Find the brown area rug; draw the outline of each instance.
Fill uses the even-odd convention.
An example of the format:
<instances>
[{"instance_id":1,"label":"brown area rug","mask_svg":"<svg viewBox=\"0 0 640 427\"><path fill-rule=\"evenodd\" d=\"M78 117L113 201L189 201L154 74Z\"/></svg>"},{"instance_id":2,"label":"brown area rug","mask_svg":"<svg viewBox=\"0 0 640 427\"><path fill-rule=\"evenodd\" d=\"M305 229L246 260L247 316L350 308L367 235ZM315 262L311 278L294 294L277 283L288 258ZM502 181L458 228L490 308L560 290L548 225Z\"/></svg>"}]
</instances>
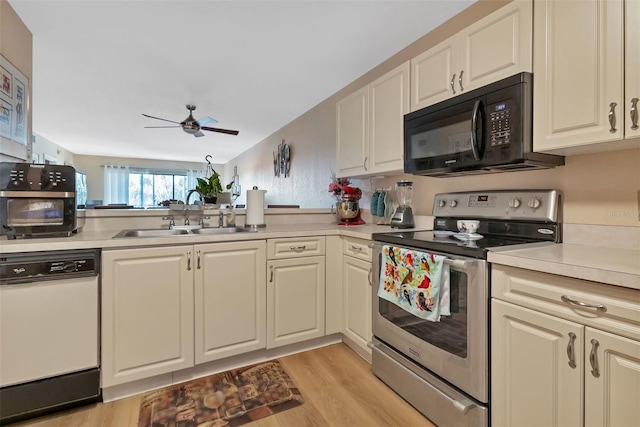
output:
<instances>
[{"instance_id":1,"label":"brown area rug","mask_svg":"<svg viewBox=\"0 0 640 427\"><path fill-rule=\"evenodd\" d=\"M276 413L301 405L304 401L299 391L278 361L270 361L193 380L147 393L143 396L140 407L138 427L178 426L183 427L191 426L206 427L239 426Z\"/></svg>"}]
</instances>

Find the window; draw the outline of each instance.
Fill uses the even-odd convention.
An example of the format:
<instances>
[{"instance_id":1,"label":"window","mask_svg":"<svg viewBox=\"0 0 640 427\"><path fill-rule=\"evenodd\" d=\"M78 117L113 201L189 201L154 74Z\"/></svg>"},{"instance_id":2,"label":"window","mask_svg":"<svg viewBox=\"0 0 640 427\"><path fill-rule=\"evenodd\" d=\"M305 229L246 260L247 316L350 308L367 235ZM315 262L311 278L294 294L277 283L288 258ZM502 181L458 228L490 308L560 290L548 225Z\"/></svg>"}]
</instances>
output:
<instances>
[{"instance_id":1,"label":"window","mask_svg":"<svg viewBox=\"0 0 640 427\"><path fill-rule=\"evenodd\" d=\"M141 206L146 207L159 205L165 200L169 200L173 199L180 200L185 200L187 191L186 184L187 179L186 174L152 173L143 173L129 172L129 204L136 206Z\"/></svg>"},{"instance_id":2,"label":"window","mask_svg":"<svg viewBox=\"0 0 640 427\"><path fill-rule=\"evenodd\" d=\"M152 207L160 205L163 201L175 199L185 201L189 188L195 188L195 176L201 175L201 171L152 171L136 169L130 169L126 167L108 166L105 169L105 204L112 204L124 203L138 207Z\"/></svg>"}]
</instances>

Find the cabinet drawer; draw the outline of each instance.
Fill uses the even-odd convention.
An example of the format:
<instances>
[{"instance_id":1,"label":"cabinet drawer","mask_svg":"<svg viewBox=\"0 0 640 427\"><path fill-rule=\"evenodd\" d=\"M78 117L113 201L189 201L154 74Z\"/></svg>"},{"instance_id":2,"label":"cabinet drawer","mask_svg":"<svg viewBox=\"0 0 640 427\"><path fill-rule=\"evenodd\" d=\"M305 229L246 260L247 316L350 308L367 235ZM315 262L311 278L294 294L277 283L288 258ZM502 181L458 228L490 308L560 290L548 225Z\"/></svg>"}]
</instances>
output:
<instances>
[{"instance_id":1,"label":"cabinet drawer","mask_svg":"<svg viewBox=\"0 0 640 427\"><path fill-rule=\"evenodd\" d=\"M343 237L343 253L365 261L371 262L372 250L369 246L371 242L367 240L345 237Z\"/></svg>"},{"instance_id":2,"label":"cabinet drawer","mask_svg":"<svg viewBox=\"0 0 640 427\"><path fill-rule=\"evenodd\" d=\"M325 255L325 236L316 236L314 237L300 237L292 238L270 239L267 242L268 259L278 259L302 257Z\"/></svg>"},{"instance_id":3,"label":"cabinet drawer","mask_svg":"<svg viewBox=\"0 0 640 427\"><path fill-rule=\"evenodd\" d=\"M492 297L549 314L633 339L640 340L640 290L630 289L535 271L492 264ZM592 307L581 306L577 303L587 304Z\"/></svg>"}]
</instances>

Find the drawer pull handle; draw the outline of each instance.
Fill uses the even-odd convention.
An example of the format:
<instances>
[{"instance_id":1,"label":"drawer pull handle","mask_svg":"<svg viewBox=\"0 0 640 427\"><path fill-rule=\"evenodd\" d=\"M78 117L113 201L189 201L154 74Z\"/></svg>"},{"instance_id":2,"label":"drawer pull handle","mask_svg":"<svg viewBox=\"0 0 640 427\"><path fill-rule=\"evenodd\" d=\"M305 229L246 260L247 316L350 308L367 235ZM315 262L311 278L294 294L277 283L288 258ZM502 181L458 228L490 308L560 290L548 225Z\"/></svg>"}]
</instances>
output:
<instances>
[{"instance_id":1,"label":"drawer pull handle","mask_svg":"<svg viewBox=\"0 0 640 427\"><path fill-rule=\"evenodd\" d=\"M631 117L631 130L637 130L639 129L638 122L638 104L639 98L635 97L631 99L630 119Z\"/></svg>"},{"instance_id":2,"label":"drawer pull handle","mask_svg":"<svg viewBox=\"0 0 640 427\"><path fill-rule=\"evenodd\" d=\"M373 270L374 269L370 268L368 274L368 281L370 286L373 286L372 279Z\"/></svg>"},{"instance_id":3,"label":"drawer pull handle","mask_svg":"<svg viewBox=\"0 0 640 427\"><path fill-rule=\"evenodd\" d=\"M187 270L190 271L191 271L191 251L187 251Z\"/></svg>"},{"instance_id":4,"label":"drawer pull handle","mask_svg":"<svg viewBox=\"0 0 640 427\"><path fill-rule=\"evenodd\" d=\"M462 79L463 79L463 76L464 70L461 70L458 80L459 85L461 93L463 91L464 91Z\"/></svg>"},{"instance_id":5,"label":"drawer pull handle","mask_svg":"<svg viewBox=\"0 0 640 427\"><path fill-rule=\"evenodd\" d=\"M562 294L561 299L562 301L568 303L580 306L581 307L589 308L593 308L597 310L602 312L606 312L607 311L607 307L603 304L590 304L575 300L571 299L567 296Z\"/></svg>"},{"instance_id":6,"label":"drawer pull handle","mask_svg":"<svg viewBox=\"0 0 640 427\"><path fill-rule=\"evenodd\" d=\"M299 246L291 246L290 249L291 250L295 252L299 253L303 252L306 248L306 245L301 245Z\"/></svg>"},{"instance_id":7,"label":"drawer pull handle","mask_svg":"<svg viewBox=\"0 0 640 427\"><path fill-rule=\"evenodd\" d=\"M199 250L196 251L197 257L197 269L201 269L201 251Z\"/></svg>"},{"instance_id":8,"label":"drawer pull handle","mask_svg":"<svg viewBox=\"0 0 640 427\"><path fill-rule=\"evenodd\" d=\"M567 354L569 361L568 363L571 368L576 368L575 357L574 343L576 338L576 334L572 332L571 332L567 335L569 335L569 342L567 346Z\"/></svg>"},{"instance_id":9,"label":"drawer pull handle","mask_svg":"<svg viewBox=\"0 0 640 427\"><path fill-rule=\"evenodd\" d=\"M272 283L274 278L274 269L273 265L271 265L269 266L270 272L270 278L269 282Z\"/></svg>"},{"instance_id":10,"label":"drawer pull handle","mask_svg":"<svg viewBox=\"0 0 640 427\"><path fill-rule=\"evenodd\" d=\"M352 251L357 252L362 252L363 250L363 248L358 246L352 245L351 248Z\"/></svg>"},{"instance_id":11,"label":"drawer pull handle","mask_svg":"<svg viewBox=\"0 0 640 427\"><path fill-rule=\"evenodd\" d=\"M455 85L454 81L455 83L456 74L454 73L450 82L450 85L452 90L452 94L456 94Z\"/></svg>"},{"instance_id":12,"label":"drawer pull handle","mask_svg":"<svg viewBox=\"0 0 640 427\"><path fill-rule=\"evenodd\" d=\"M597 351L599 344L599 343L596 339L592 339L591 341L592 347L591 349L589 358L592 370L591 371L592 375L597 378L600 376L599 372L597 356Z\"/></svg>"}]
</instances>

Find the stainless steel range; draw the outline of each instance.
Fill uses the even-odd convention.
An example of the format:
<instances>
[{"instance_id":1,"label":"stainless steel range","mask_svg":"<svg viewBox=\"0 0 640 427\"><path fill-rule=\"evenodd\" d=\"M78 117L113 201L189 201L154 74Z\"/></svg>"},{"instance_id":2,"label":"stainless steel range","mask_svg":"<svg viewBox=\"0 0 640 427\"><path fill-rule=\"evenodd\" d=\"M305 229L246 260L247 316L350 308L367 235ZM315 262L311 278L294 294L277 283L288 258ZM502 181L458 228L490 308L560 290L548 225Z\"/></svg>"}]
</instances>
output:
<instances>
[{"instance_id":1,"label":"stainless steel range","mask_svg":"<svg viewBox=\"0 0 640 427\"><path fill-rule=\"evenodd\" d=\"M489 331L490 267L487 261L487 252L514 245L553 244L561 241L560 194L554 190L493 190L439 194L435 196L433 214L435 218L433 231L405 231L374 234L373 272L374 278L372 331L373 337L372 372L437 425L474 426L490 425L489 372ZM378 296L381 268L386 268L383 258L385 245L415 254L419 257L426 255L444 256L443 264L449 269L450 315L442 316L439 321L424 320L392 302ZM459 231L458 223L462 220L479 221L479 227L472 233Z\"/></svg>"}]
</instances>

